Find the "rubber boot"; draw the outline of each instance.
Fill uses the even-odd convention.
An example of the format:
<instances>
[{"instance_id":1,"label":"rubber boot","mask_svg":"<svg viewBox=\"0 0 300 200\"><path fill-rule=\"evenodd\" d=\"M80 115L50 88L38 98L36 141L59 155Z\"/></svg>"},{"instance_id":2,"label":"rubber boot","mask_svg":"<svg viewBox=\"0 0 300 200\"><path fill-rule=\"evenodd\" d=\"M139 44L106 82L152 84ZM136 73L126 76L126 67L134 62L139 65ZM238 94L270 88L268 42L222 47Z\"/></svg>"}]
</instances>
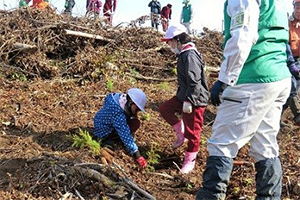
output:
<instances>
[{"instance_id":1,"label":"rubber boot","mask_svg":"<svg viewBox=\"0 0 300 200\"><path fill-rule=\"evenodd\" d=\"M299 98L298 100L297 96L293 96L290 101L289 103L290 107L291 110L294 116L294 121L295 125L296 125L300 126L300 107Z\"/></svg>"},{"instance_id":2,"label":"rubber boot","mask_svg":"<svg viewBox=\"0 0 300 200\"><path fill-rule=\"evenodd\" d=\"M193 170L194 169L197 155L198 152L185 152L185 156L183 165L180 171L185 174L186 174Z\"/></svg>"},{"instance_id":3,"label":"rubber boot","mask_svg":"<svg viewBox=\"0 0 300 200\"><path fill-rule=\"evenodd\" d=\"M282 186L282 171L281 164L279 158L269 158L271 159L266 159L255 163L256 172L256 193L257 195L256 200L280 200L281 198Z\"/></svg>"},{"instance_id":4,"label":"rubber boot","mask_svg":"<svg viewBox=\"0 0 300 200\"><path fill-rule=\"evenodd\" d=\"M234 159L223 156L208 156L207 161L206 168L203 174L203 181L202 186L197 193L196 200L225 200L226 196L227 187L229 182L230 177L233 166L233 160Z\"/></svg>"},{"instance_id":5,"label":"rubber boot","mask_svg":"<svg viewBox=\"0 0 300 200\"><path fill-rule=\"evenodd\" d=\"M173 148L177 148L181 146L184 142L185 141L184 134L184 124L182 120L181 120L174 125L172 127L176 133L177 137L177 139L173 145L172 146Z\"/></svg>"}]
</instances>

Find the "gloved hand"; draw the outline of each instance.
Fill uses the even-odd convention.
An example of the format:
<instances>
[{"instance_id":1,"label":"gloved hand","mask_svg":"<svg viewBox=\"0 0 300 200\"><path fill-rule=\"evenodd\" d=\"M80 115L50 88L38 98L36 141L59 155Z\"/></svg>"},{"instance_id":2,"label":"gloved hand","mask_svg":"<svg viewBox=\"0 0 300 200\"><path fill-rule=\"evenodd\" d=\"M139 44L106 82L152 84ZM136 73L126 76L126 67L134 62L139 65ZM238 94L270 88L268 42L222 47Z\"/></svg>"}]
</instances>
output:
<instances>
[{"instance_id":1,"label":"gloved hand","mask_svg":"<svg viewBox=\"0 0 300 200\"><path fill-rule=\"evenodd\" d=\"M192 104L188 101L184 101L183 104L183 112L186 113L190 114L192 111Z\"/></svg>"},{"instance_id":2,"label":"gloved hand","mask_svg":"<svg viewBox=\"0 0 300 200\"><path fill-rule=\"evenodd\" d=\"M300 70L295 64L291 64L293 65L290 65L289 69L291 73L297 80L300 79Z\"/></svg>"},{"instance_id":3,"label":"gloved hand","mask_svg":"<svg viewBox=\"0 0 300 200\"><path fill-rule=\"evenodd\" d=\"M220 95L224 90L226 88L226 84L218 80L218 81L215 82L211 90L211 101L214 106L219 106L221 102L220 99Z\"/></svg>"},{"instance_id":4,"label":"gloved hand","mask_svg":"<svg viewBox=\"0 0 300 200\"><path fill-rule=\"evenodd\" d=\"M142 156L141 155L138 159L137 157L137 161L140 166L140 167L144 168L147 167L147 163L146 159Z\"/></svg>"}]
</instances>

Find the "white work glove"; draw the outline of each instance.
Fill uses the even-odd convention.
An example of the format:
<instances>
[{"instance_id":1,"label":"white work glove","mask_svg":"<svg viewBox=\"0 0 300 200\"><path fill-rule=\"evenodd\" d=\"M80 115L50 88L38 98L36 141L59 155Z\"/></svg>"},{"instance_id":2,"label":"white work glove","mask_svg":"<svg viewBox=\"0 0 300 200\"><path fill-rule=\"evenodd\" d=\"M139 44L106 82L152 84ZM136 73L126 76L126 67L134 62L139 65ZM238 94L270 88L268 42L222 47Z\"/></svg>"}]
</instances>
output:
<instances>
[{"instance_id":1,"label":"white work glove","mask_svg":"<svg viewBox=\"0 0 300 200\"><path fill-rule=\"evenodd\" d=\"M188 113L188 114L192 113L192 104L188 101L184 101L183 106L183 111L184 113Z\"/></svg>"}]
</instances>

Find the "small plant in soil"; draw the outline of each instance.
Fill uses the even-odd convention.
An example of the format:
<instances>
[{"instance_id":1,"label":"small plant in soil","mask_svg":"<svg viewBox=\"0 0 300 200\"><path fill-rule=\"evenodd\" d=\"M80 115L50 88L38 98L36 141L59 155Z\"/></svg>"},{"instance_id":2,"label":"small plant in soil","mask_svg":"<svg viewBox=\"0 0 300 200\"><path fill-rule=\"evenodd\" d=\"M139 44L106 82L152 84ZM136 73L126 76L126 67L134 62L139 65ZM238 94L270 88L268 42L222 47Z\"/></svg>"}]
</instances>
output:
<instances>
[{"instance_id":1,"label":"small plant in soil","mask_svg":"<svg viewBox=\"0 0 300 200\"><path fill-rule=\"evenodd\" d=\"M111 79L107 79L106 85L107 89L111 92L113 89L113 81Z\"/></svg>"},{"instance_id":2,"label":"small plant in soil","mask_svg":"<svg viewBox=\"0 0 300 200\"><path fill-rule=\"evenodd\" d=\"M142 113L141 120L145 121L149 121L151 118L151 117L150 113L144 113L143 115Z\"/></svg>"},{"instance_id":3,"label":"small plant in soil","mask_svg":"<svg viewBox=\"0 0 300 200\"><path fill-rule=\"evenodd\" d=\"M159 146L160 145L154 142L152 143L151 144L151 149L147 152L146 153L146 154L148 157L147 161L148 163L147 169L150 171L155 171L155 169L153 165L157 164L159 163L160 155L157 153L160 151Z\"/></svg>"},{"instance_id":4,"label":"small plant in soil","mask_svg":"<svg viewBox=\"0 0 300 200\"><path fill-rule=\"evenodd\" d=\"M165 82L161 82L163 83L159 83L158 86L160 88L163 90L168 91L169 89L169 83Z\"/></svg>"},{"instance_id":5,"label":"small plant in soil","mask_svg":"<svg viewBox=\"0 0 300 200\"><path fill-rule=\"evenodd\" d=\"M95 155L99 155L101 151L101 147L99 142L95 140L93 140L91 136L87 130L85 130L79 129L79 135L73 135L73 142L72 146L75 147L83 148L87 148Z\"/></svg>"}]
</instances>

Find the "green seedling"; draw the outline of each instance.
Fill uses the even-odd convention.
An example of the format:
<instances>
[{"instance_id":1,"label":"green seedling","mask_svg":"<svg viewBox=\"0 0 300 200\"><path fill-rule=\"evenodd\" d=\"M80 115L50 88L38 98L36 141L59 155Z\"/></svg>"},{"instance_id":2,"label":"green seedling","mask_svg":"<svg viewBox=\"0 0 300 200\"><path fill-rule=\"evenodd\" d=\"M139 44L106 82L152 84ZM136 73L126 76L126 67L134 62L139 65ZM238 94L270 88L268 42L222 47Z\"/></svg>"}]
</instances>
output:
<instances>
[{"instance_id":1,"label":"green seedling","mask_svg":"<svg viewBox=\"0 0 300 200\"><path fill-rule=\"evenodd\" d=\"M156 153L160 151L159 146L157 143L153 142L152 144L151 142L151 148L146 154L148 157L147 161L148 163L147 169L150 171L155 171L155 169L152 165L158 164L159 162L160 157L161 156Z\"/></svg>"},{"instance_id":2,"label":"green seedling","mask_svg":"<svg viewBox=\"0 0 300 200\"><path fill-rule=\"evenodd\" d=\"M169 83L165 82L161 82L163 83L158 84L158 87L162 89L167 91L168 89L169 91Z\"/></svg>"},{"instance_id":3,"label":"green seedling","mask_svg":"<svg viewBox=\"0 0 300 200\"><path fill-rule=\"evenodd\" d=\"M240 188L238 187L234 187L232 192L234 195L238 195L240 192Z\"/></svg>"},{"instance_id":4,"label":"green seedling","mask_svg":"<svg viewBox=\"0 0 300 200\"><path fill-rule=\"evenodd\" d=\"M131 68L130 71L131 74L135 75L139 75L139 73L135 68Z\"/></svg>"},{"instance_id":5,"label":"green seedling","mask_svg":"<svg viewBox=\"0 0 300 200\"><path fill-rule=\"evenodd\" d=\"M11 79L15 80L19 80L23 82L28 80L27 79L25 75L23 74L13 73L11 77Z\"/></svg>"},{"instance_id":6,"label":"green seedling","mask_svg":"<svg viewBox=\"0 0 300 200\"><path fill-rule=\"evenodd\" d=\"M177 75L177 68L175 67L173 68L172 68L171 72L176 75Z\"/></svg>"},{"instance_id":7,"label":"green seedling","mask_svg":"<svg viewBox=\"0 0 300 200\"><path fill-rule=\"evenodd\" d=\"M254 181L250 178L248 178L244 180L244 183L247 185L245 186L249 186L253 185L253 183Z\"/></svg>"},{"instance_id":8,"label":"green seedling","mask_svg":"<svg viewBox=\"0 0 300 200\"><path fill-rule=\"evenodd\" d=\"M207 139L206 137L202 136L200 142L200 143L202 146L206 145Z\"/></svg>"},{"instance_id":9,"label":"green seedling","mask_svg":"<svg viewBox=\"0 0 300 200\"><path fill-rule=\"evenodd\" d=\"M101 147L99 142L95 140L94 141L88 131L80 129L79 130L79 135L73 135L73 142L72 146L75 147L83 148L87 148L95 155L100 155Z\"/></svg>"},{"instance_id":10,"label":"green seedling","mask_svg":"<svg viewBox=\"0 0 300 200\"><path fill-rule=\"evenodd\" d=\"M141 120L145 121L149 121L151 117L150 113L144 113L143 115L142 113Z\"/></svg>"},{"instance_id":11,"label":"green seedling","mask_svg":"<svg viewBox=\"0 0 300 200\"><path fill-rule=\"evenodd\" d=\"M106 85L107 89L111 92L113 89L113 81L111 79L107 79Z\"/></svg>"}]
</instances>

